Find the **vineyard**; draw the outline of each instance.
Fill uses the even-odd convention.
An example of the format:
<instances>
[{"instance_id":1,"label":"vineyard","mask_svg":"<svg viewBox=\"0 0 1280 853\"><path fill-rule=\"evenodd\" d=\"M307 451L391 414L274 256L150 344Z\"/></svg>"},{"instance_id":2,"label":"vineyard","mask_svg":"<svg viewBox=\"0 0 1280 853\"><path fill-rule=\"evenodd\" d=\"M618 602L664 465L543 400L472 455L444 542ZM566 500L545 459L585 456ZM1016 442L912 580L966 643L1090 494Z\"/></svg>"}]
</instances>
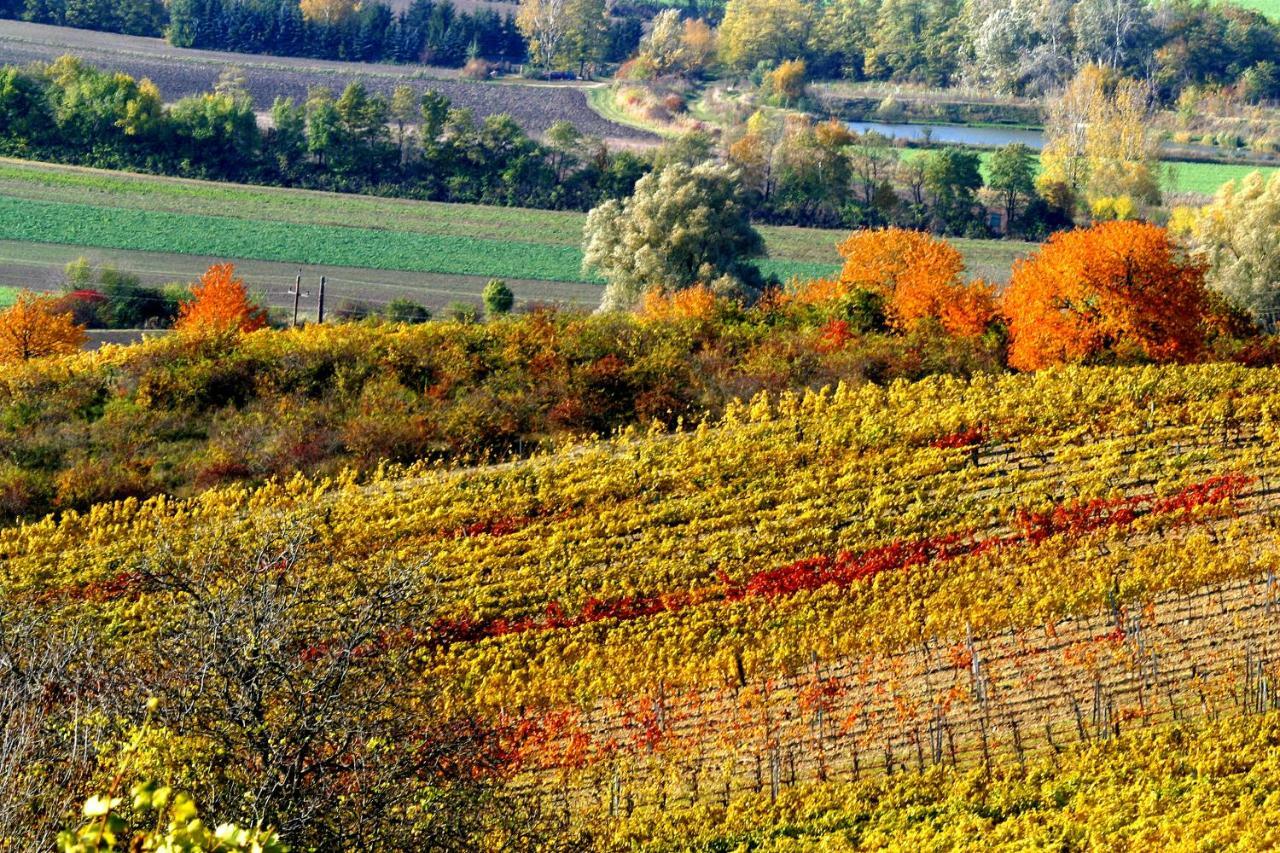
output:
<instances>
[{"instance_id":1,"label":"vineyard","mask_svg":"<svg viewBox=\"0 0 1280 853\"><path fill-rule=\"evenodd\" d=\"M597 847L628 846L628 839L712 837L717 831L752 833L787 813L804 834L856 837L849 823L814 815L815 802L837 812L874 800L879 830L851 817L868 844L895 818L893 797L877 801L873 789L957 797L967 773L1018 789L1018 778L1063 778L1180 731L1204 754L1199 728L1239 733L1240 766L1252 766L1246 717L1276 709L1280 590L1276 590L1276 372L1214 364L1179 368L1071 368L1018 376L951 378L758 397L674 432L634 430L505 465L453 470L422 464L355 476L213 490L189 499L128 500L0 531L5 599L64 623L92 613L103 652L117 646L145 659L190 606L169 578L219 573L236 564L275 566L319 603L340 601L352 579L397 570L430 580L430 608L367 634L347 650L360 661L397 660L432 689L435 714L483 721L502 740L511 789L590 832ZM292 653L308 664L327 661L341 642L319 630ZM173 734L199 743L202 736L173 718ZM1034 829L1009 814L1013 837Z\"/></svg>"}]
</instances>

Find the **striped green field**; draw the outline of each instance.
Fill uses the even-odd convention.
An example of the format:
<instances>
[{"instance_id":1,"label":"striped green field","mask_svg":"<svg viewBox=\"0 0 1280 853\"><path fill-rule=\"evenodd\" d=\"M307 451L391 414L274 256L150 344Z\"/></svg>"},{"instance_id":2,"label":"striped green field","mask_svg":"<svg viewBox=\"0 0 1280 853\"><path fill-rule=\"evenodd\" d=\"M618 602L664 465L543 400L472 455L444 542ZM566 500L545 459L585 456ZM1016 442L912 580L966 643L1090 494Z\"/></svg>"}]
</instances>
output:
<instances>
[{"instance_id":1,"label":"striped green field","mask_svg":"<svg viewBox=\"0 0 1280 853\"><path fill-rule=\"evenodd\" d=\"M413 201L174 179L0 159L0 239L14 243L40 243L356 269L409 271L440 276L496 277L549 282L581 283L588 280L581 271L580 244L584 214ZM839 267L835 247L844 232L793 228L762 228L770 256L759 262L763 271L783 278L825 276ZM1028 251L1028 244L996 241L957 241L975 275L1004 280L1012 259Z\"/></svg>"}]
</instances>

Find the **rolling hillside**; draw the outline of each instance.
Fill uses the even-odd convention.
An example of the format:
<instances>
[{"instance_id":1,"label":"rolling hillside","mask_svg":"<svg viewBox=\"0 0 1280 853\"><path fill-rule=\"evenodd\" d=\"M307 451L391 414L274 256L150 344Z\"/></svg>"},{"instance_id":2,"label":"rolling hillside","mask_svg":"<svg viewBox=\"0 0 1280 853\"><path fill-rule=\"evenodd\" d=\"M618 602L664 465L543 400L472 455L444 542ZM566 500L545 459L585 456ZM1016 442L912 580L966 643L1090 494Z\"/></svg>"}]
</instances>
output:
<instances>
[{"instance_id":1,"label":"rolling hillside","mask_svg":"<svg viewBox=\"0 0 1280 853\"><path fill-rule=\"evenodd\" d=\"M403 572L431 581L431 607L379 624L357 662L393 661L436 691L427 703L493 726L504 741L513 791L572 816L592 847L615 849L634 841L770 832L778 810L832 841L869 830L818 819L865 802L832 784L907 784L973 804L961 781L989 774L1015 787L1055 752L1086 774L1163 724L1193 731L1207 721L1251 741L1249 715L1273 708L1277 633L1274 430L1275 371L1217 365L1185 368L1072 369L967 382L948 379L757 398L675 436L633 433L508 465L449 471L422 464L360 482L347 478L211 491L190 500L128 501L0 532L4 601L26 602L47 618L70 619L87 609L116 627L100 639L106 660L127 648L137 666L154 665L147 638L181 630L191 602L164 578L211 584L253 555L279 551L281 571L319 597L339 597L357 569L367 580ZM301 658L322 667L338 641L319 635ZM180 715L164 714L157 723L173 736L201 741ZM990 811L986 816L1027 841L1034 826Z\"/></svg>"}]
</instances>

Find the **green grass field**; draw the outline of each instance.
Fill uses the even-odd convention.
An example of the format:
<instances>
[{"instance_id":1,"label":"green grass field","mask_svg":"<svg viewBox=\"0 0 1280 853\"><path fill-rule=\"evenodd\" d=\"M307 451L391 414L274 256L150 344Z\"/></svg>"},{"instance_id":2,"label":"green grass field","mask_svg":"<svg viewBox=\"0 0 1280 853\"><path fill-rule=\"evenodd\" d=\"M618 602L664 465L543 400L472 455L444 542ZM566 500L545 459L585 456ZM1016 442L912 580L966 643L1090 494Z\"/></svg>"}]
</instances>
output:
<instances>
[{"instance_id":1,"label":"green grass field","mask_svg":"<svg viewBox=\"0 0 1280 853\"><path fill-rule=\"evenodd\" d=\"M495 277L552 282L582 282L580 242L584 214L424 202L194 181L6 160L0 161L0 240L365 269L412 271L437 275ZM826 275L839 267L836 245L845 232L794 228L762 228L769 251L760 268L783 279ZM1009 263L1030 248L1028 244L997 241L955 241L968 258L971 273L999 280L1007 279Z\"/></svg>"},{"instance_id":2,"label":"green grass field","mask_svg":"<svg viewBox=\"0 0 1280 853\"><path fill-rule=\"evenodd\" d=\"M1280 19L1280 0L1229 0L1232 4L1243 8L1252 9L1261 13L1273 19Z\"/></svg>"},{"instance_id":3,"label":"green grass field","mask_svg":"<svg viewBox=\"0 0 1280 853\"><path fill-rule=\"evenodd\" d=\"M0 307L6 307L12 304L19 292L17 288L0 285Z\"/></svg>"}]
</instances>

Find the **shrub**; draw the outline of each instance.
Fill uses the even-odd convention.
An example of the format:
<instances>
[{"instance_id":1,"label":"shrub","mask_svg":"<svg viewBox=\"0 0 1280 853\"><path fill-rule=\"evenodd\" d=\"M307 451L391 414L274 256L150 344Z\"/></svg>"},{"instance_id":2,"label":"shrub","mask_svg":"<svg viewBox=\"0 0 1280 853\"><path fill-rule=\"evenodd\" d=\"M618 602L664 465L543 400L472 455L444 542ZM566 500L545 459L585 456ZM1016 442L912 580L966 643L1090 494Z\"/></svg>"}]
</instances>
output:
<instances>
[{"instance_id":1,"label":"shrub","mask_svg":"<svg viewBox=\"0 0 1280 853\"><path fill-rule=\"evenodd\" d=\"M402 297L393 300L385 307L384 316L392 322L415 324L426 322L430 320L432 316L430 310L424 306L407 298Z\"/></svg>"},{"instance_id":2,"label":"shrub","mask_svg":"<svg viewBox=\"0 0 1280 853\"><path fill-rule=\"evenodd\" d=\"M490 279L484 288L482 297L485 308L486 315L491 318L509 313L514 305L514 294L504 281L500 279Z\"/></svg>"},{"instance_id":3,"label":"shrub","mask_svg":"<svg viewBox=\"0 0 1280 853\"><path fill-rule=\"evenodd\" d=\"M446 315L451 319L458 322L466 324L477 323L480 317L480 312L476 305L462 301L454 301L449 304L446 309Z\"/></svg>"}]
</instances>

